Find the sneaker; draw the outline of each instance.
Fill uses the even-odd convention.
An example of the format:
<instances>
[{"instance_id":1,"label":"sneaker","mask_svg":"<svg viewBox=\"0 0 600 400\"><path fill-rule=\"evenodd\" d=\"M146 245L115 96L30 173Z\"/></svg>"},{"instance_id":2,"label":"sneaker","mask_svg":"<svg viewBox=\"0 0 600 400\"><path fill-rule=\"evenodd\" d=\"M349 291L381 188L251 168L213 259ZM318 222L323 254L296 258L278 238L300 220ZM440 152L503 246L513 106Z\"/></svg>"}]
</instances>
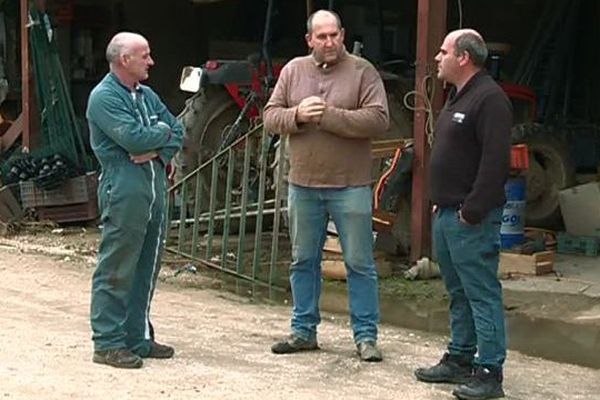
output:
<instances>
[{"instance_id":1,"label":"sneaker","mask_svg":"<svg viewBox=\"0 0 600 400\"><path fill-rule=\"evenodd\" d=\"M417 380L430 383L452 383L463 384L468 382L472 376L472 361L470 358L453 355L445 353L439 363L430 367L419 368L415 370L415 375Z\"/></svg>"},{"instance_id":2,"label":"sneaker","mask_svg":"<svg viewBox=\"0 0 600 400\"><path fill-rule=\"evenodd\" d=\"M282 341L276 343L271 347L271 351L276 354L285 354L294 353L302 351L310 351L319 349L318 344L316 339L310 340L305 340L293 334L286 339Z\"/></svg>"},{"instance_id":3,"label":"sneaker","mask_svg":"<svg viewBox=\"0 0 600 400\"><path fill-rule=\"evenodd\" d=\"M138 356L127 349L123 348L118 349L100 350L94 352L93 357L93 363L103 364L119 368L141 368L143 364L143 360Z\"/></svg>"},{"instance_id":4,"label":"sneaker","mask_svg":"<svg viewBox=\"0 0 600 400\"><path fill-rule=\"evenodd\" d=\"M375 341L362 341L357 344L357 352L359 356L362 361L371 362L381 362L383 359L381 351L377 347Z\"/></svg>"},{"instance_id":5,"label":"sneaker","mask_svg":"<svg viewBox=\"0 0 600 400\"><path fill-rule=\"evenodd\" d=\"M170 346L162 344L152 341L151 346L150 352L145 356L146 358L165 359L172 358L174 355L174 348Z\"/></svg>"},{"instance_id":6,"label":"sneaker","mask_svg":"<svg viewBox=\"0 0 600 400\"><path fill-rule=\"evenodd\" d=\"M502 382L503 378L501 369L490 369L479 366L476 370L474 375L469 382L454 389L453 395L459 399L464 400L482 400L503 398L505 395L502 386Z\"/></svg>"}]
</instances>

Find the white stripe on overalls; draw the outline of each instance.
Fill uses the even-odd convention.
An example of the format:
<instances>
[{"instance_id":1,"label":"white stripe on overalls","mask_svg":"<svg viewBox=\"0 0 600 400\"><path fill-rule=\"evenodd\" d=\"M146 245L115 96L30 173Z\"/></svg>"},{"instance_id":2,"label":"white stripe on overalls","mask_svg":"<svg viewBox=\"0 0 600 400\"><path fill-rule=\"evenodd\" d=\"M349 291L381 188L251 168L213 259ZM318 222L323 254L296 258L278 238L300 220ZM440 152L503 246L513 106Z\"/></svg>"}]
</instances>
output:
<instances>
[{"instance_id":1,"label":"white stripe on overalls","mask_svg":"<svg viewBox=\"0 0 600 400\"><path fill-rule=\"evenodd\" d=\"M147 303L145 309L145 330L144 336L146 340L151 339L150 335L149 312L152 295L154 288L154 277L156 273L157 266L162 234L162 226L164 222L164 211L161 214L161 223L159 227L159 233L157 237L157 242L155 249L149 291L147 295ZM148 222L152 221L152 212L156 199L156 188L155 183L156 175L154 163L150 160L150 164L152 175L152 200L149 209L149 215ZM141 102L144 112L144 116L146 120L147 126L152 125L148 116L148 112L143 95L141 93ZM144 123L143 118L141 123ZM134 98L135 100L135 93Z\"/></svg>"}]
</instances>

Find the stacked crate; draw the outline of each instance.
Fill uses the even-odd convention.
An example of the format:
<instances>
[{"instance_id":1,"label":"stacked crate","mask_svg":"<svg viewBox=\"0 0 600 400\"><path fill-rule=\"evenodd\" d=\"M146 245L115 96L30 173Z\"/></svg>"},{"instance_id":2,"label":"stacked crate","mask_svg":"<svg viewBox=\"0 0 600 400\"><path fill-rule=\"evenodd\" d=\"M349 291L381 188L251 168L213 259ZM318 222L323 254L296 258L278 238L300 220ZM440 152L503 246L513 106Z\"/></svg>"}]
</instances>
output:
<instances>
[{"instance_id":1,"label":"stacked crate","mask_svg":"<svg viewBox=\"0 0 600 400\"><path fill-rule=\"evenodd\" d=\"M79 176L68 180L59 188L52 190L44 190L37 188L32 181L20 182L21 202L24 209L35 209L39 220L48 220L59 223L86 221L92 220L98 218L97 191L98 176L96 172L90 172L85 175Z\"/></svg>"}]
</instances>

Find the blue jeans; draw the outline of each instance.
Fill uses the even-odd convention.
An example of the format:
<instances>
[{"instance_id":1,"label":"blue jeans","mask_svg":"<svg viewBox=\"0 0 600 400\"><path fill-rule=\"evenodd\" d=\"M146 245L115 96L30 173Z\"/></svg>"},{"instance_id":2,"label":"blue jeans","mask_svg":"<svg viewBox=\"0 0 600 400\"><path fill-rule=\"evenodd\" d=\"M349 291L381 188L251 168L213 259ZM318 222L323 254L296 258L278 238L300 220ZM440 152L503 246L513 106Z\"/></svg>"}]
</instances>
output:
<instances>
[{"instance_id":1,"label":"blue jeans","mask_svg":"<svg viewBox=\"0 0 600 400\"><path fill-rule=\"evenodd\" d=\"M502 288L497 276L500 244L500 228L502 208L494 209L477 225L467 225L459 220L457 208L440 208L434 217L434 242L441 273L450 298L450 312L451 340L447 348L450 354L473 357L478 350L478 358L474 363L486 367L498 368L502 366L506 357L506 343Z\"/></svg>"},{"instance_id":2,"label":"blue jeans","mask_svg":"<svg viewBox=\"0 0 600 400\"><path fill-rule=\"evenodd\" d=\"M326 237L326 229L329 217L333 219L339 234L346 268L351 321L355 343L377 340L377 325L379 321L378 282L373 255L372 212L372 193L370 187L366 186L342 188L307 188L289 184L288 209L292 247L292 262L290 270L290 278L293 301L293 313L291 323L292 333L306 340L316 338L317 326L320 322L319 303L321 288L321 262L322 250Z\"/></svg>"}]
</instances>

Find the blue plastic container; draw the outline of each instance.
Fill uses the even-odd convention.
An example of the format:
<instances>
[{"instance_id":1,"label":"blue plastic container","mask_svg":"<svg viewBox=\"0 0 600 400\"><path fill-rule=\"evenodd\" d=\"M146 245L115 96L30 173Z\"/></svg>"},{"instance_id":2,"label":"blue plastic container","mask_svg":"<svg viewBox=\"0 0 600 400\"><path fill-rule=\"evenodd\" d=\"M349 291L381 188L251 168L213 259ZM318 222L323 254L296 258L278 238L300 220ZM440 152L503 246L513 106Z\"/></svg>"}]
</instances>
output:
<instances>
[{"instance_id":1,"label":"blue plastic container","mask_svg":"<svg viewBox=\"0 0 600 400\"><path fill-rule=\"evenodd\" d=\"M509 249L524 242L524 228L526 204L526 181L524 177L510 177L505 185L505 192L507 201L504 207L500 232L501 238L501 245L502 249Z\"/></svg>"}]
</instances>

